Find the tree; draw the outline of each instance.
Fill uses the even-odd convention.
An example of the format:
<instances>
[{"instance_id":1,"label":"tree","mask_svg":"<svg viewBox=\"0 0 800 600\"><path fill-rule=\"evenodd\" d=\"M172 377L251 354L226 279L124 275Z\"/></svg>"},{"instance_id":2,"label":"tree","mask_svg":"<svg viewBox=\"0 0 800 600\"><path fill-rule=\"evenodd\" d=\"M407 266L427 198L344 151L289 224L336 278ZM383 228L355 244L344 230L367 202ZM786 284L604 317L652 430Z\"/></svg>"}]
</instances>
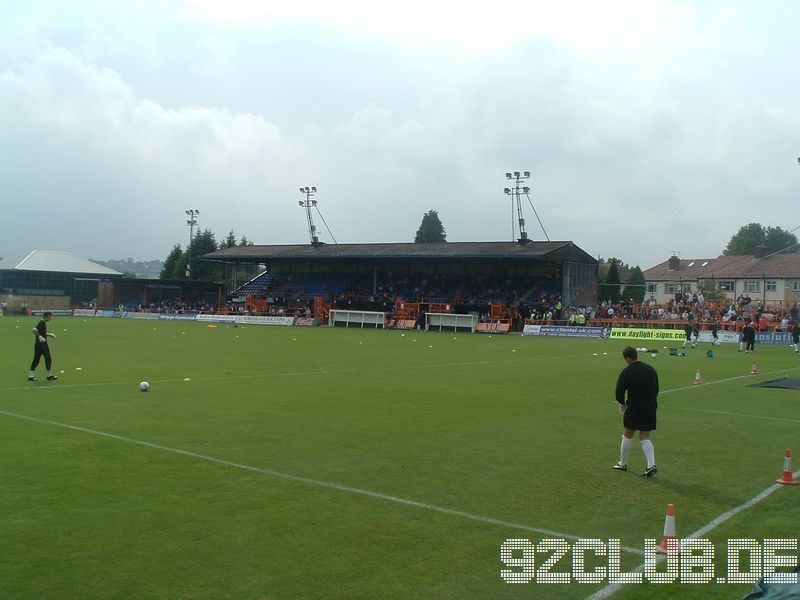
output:
<instances>
[{"instance_id":1,"label":"tree","mask_svg":"<svg viewBox=\"0 0 800 600\"><path fill-rule=\"evenodd\" d=\"M416 233L415 239L415 243L439 243L446 242L446 232L443 225L440 221L437 210L431 210L424 214L419 228Z\"/></svg>"},{"instance_id":2,"label":"tree","mask_svg":"<svg viewBox=\"0 0 800 600\"><path fill-rule=\"evenodd\" d=\"M611 257L607 259L603 259L602 257L598 257L598 282L604 280L607 276L611 265L616 263L618 269L630 270L632 268L621 259L615 257Z\"/></svg>"},{"instance_id":3,"label":"tree","mask_svg":"<svg viewBox=\"0 0 800 600\"><path fill-rule=\"evenodd\" d=\"M247 280L251 279L260 273L261 271L258 265L240 265L237 270L238 276L246 279ZM243 235L238 245L241 247L254 246L254 242L250 241Z\"/></svg>"},{"instance_id":4,"label":"tree","mask_svg":"<svg viewBox=\"0 0 800 600\"><path fill-rule=\"evenodd\" d=\"M765 227L758 223L751 223L740 228L738 232L731 238L723 254L728 255L750 255L755 254L758 248L762 246L766 247L769 253L784 252L800 252L797 239L795 235L778 227Z\"/></svg>"},{"instance_id":5,"label":"tree","mask_svg":"<svg viewBox=\"0 0 800 600\"><path fill-rule=\"evenodd\" d=\"M606 277L602 279L598 286L598 299L602 301L609 300L613 303L617 303L621 300L620 291L620 277L616 259L610 259L610 265Z\"/></svg>"},{"instance_id":6,"label":"tree","mask_svg":"<svg viewBox=\"0 0 800 600\"><path fill-rule=\"evenodd\" d=\"M720 283L713 279L711 280L704 280L699 282L698 287L698 291L702 293L706 302L714 302L725 299L726 297L725 293L720 288Z\"/></svg>"},{"instance_id":7,"label":"tree","mask_svg":"<svg viewBox=\"0 0 800 600\"><path fill-rule=\"evenodd\" d=\"M185 259L180 244L176 244L173 248L168 256L165 260L159 279L175 279L180 278L183 272L181 270L181 264L185 264Z\"/></svg>"},{"instance_id":8,"label":"tree","mask_svg":"<svg viewBox=\"0 0 800 600\"><path fill-rule=\"evenodd\" d=\"M240 243L236 244L236 237L232 229L221 243L217 244L214 233L207 229L202 231L198 229L186 252L182 251L180 244L176 244L164 262L159 277L161 279L185 279L188 261L190 256L192 261L191 280L212 281L222 281L226 276L226 268L224 264L199 260L199 256L217 251L222 249L240 246L252 246L253 242L248 241L246 237L242 236ZM258 265L249 266L239 266L238 272L240 276L255 276L258 272Z\"/></svg>"},{"instance_id":9,"label":"tree","mask_svg":"<svg viewBox=\"0 0 800 600\"><path fill-rule=\"evenodd\" d=\"M214 281L222 278L223 274L223 269L221 265L217 263L213 263L198 260L197 257L206 254L214 252L218 249L214 234L208 229L202 231L198 231L189 248L189 254L191 257L191 278L195 280Z\"/></svg>"},{"instance_id":10,"label":"tree","mask_svg":"<svg viewBox=\"0 0 800 600\"><path fill-rule=\"evenodd\" d=\"M163 268L163 262L160 260L136 261L129 257L126 259L116 259L102 260L90 258L91 261L121 272L125 278L142 278L149 279L158 278Z\"/></svg>"},{"instance_id":11,"label":"tree","mask_svg":"<svg viewBox=\"0 0 800 600\"><path fill-rule=\"evenodd\" d=\"M779 227L767 227L765 231L765 238L764 245L772 252L780 252L795 253L800 252L800 246L798 246L798 239L794 234Z\"/></svg>"},{"instance_id":12,"label":"tree","mask_svg":"<svg viewBox=\"0 0 800 600\"><path fill-rule=\"evenodd\" d=\"M220 249L231 248L236 246L236 238L233 230L231 230L228 235L224 241L220 243Z\"/></svg>"},{"instance_id":13,"label":"tree","mask_svg":"<svg viewBox=\"0 0 800 600\"><path fill-rule=\"evenodd\" d=\"M638 265L633 268L629 276L623 291L623 298L628 299L633 299L635 303L642 303L644 299L646 288L646 282L642 271Z\"/></svg>"}]
</instances>

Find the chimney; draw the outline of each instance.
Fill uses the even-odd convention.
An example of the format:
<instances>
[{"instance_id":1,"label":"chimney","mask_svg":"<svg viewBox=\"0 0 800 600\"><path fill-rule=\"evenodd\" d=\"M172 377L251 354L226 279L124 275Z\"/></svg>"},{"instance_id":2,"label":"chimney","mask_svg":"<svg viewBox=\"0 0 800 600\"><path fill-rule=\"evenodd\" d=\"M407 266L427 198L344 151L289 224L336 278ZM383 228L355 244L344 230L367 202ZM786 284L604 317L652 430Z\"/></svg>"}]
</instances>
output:
<instances>
[{"instance_id":1,"label":"chimney","mask_svg":"<svg viewBox=\"0 0 800 600\"><path fill-rule=\"evenodd\" d=\"M759 259L765 257L768 253L769 255L769 250L767 246L763 245L760 245L755 249L754 254L754 258Z\"/></svg>"},{"instance_id":2,"label":"chimney","mask_svg":"<svg viewBox=\"0 0 800 600\"><path fill-rule=\"evenodd\" d=\"M676 270L679 266L680 264L680 260L677 256L673 254L669 259L668 264L668 270L672 271Z\"/></svg>"}]
</instances>

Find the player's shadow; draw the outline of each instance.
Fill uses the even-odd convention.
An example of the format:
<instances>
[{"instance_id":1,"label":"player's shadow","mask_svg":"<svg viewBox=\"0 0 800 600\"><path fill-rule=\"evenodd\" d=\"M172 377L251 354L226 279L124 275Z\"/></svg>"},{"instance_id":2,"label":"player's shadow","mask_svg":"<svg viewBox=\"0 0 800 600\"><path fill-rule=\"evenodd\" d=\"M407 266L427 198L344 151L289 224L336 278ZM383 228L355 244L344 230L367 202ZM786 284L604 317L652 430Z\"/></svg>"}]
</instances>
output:
<instances>
[{"instance_id":1,"label":"player's shadow","mask_svg":"<svg viewBox=\"0 0 800 600\"><path fill-rule=\"evenodd\" d=\"M718 504L722 506L728 506L732 508L741 504L759 492L757 491L751 493L745 492L737 496L731 489L720 482L720 485L711 485L702 482L690 483L684 482L677 476L666 476L660 473L648 480L648 484L663 489L665 493L675 493L690 497L699 498L705 503ZM765 481L763 487L767 487L773 482Z\"/></svg>"}]
</instances>

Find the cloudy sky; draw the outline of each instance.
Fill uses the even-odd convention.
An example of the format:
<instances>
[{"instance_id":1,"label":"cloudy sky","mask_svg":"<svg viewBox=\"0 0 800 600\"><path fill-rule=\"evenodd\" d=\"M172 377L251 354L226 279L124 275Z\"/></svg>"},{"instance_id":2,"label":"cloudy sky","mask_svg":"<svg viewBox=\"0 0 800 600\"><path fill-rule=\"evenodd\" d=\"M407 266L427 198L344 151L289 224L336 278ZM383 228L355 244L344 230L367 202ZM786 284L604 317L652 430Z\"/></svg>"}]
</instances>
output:
<instances>
[{"instance_id":1,"label":"cloudy sky","mask_svg":"<svg viewBox=\"0 0 800 600\"><path fill-rule=\"evenodd\" d=\"M199 224L222 240L230 230L259 244L289 244L309 241L299 186L316 186L321 213L339 243L411 242L425 212L437 209L450 241L512 240L512 202L503 192L506 171L531 170L531 200L551 240L571 240L594 256L614 256L647 269L677 251L683 258L716 257L739 227L753 221L790 230L800 225L800 86L799 3L793 0L676 2L663 0L599 2L505 1L463 3L436 0L372 1L139 0L135 2L86 0L2 0L0 14L0 256L13 256L33 249L62 250L93 258L164 259L174 244L187 245L186 209L199 209ZM525 200L528 236L538 241L546 236ZM322 241L333 241L317 218Z\"/></svg>"}]
</instances>

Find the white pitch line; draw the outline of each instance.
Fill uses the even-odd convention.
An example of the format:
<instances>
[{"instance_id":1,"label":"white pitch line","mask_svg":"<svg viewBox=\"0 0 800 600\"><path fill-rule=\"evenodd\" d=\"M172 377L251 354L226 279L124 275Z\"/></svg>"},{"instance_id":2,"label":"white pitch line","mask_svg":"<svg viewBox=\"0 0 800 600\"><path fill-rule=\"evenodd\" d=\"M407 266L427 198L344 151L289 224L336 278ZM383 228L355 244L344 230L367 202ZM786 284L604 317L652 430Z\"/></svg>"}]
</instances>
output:
<instances>
[{"instance_id":1,"label":"white pitch line","mask_svg":"<svg viewBox=\"0 0 800 600\"><path fill-rule=\"evenodd\" d=\"M696 531L688 535L685 539L695 539L704 536L725 522L742 512L754 506L784 486L776 483L770 486L754 497L734 508L720 515ZM597 592L588 596L586 600L600 600L608 598L621 589L624 584L615 583L608 585ZM641 564L632 572L640 572L644 569L645 565ZM794 478L800 476L800 469L792 474Z\"/></svg>"},{"instance_id":2,"label":"white pitch line","mask_svg":"<svg viewBox=\"0 0 800 600\"><path fill-rule=\"evenodd\" d=\"M245 465L209 456L109 433L5 411L0 411L4 415L65 428L152 448L232 467L317 486L379 499L485 523L514 528L551 537L576 540L584 538L573 535L487 517L358 488L307 478L278 471ZM709 531L728 519L765 498L781 486L776 484L753 499L722 515L707 525ZM329 364L316 371L213 377L201 380L215 380L310 375L324 373ZM122 385L128 382L98 382L81 384L60 384L48 388L24 386L4 389L8 391L38 389L54 389L68 387L85 387ZM473 362L449 363L437 365L429 364L419 366L433 368L469 366L484 364L508 363L513 361L477 361ZM621 584L611 584L588 598L594 600L608 597L617 591ZM794 420L755 416L717 411L700 411L738 416L795 422ZM703 385L713 385L753 377L749 374L709 382ZM695 385L661 391L661 394L697 389ZM643 555L643 550L622 545L621 549L632 554ZM761 373L765 375L796 370L800 367ZM352 374L366 371L353 369L339 371ZM700 410L672 406L684 410ZM643 564L633 571L644 569ZM698 536L697 532L688 537ZM800 470L793 475L800 474Z\"/></svg>"},{"instance_id":3,"label":"white pitch line","mask_svg":"<svg viewBox=\"0 0 800 600\"><path fill-rule=\"evenodd\" d=\"M110 433L6 411L0 411L2 415L63 428L172 453L243 470L272 476L283 479L368 497L475 521L538 534L553 538L577 540L584 538L574 535L483 516L400 497L335 483L291 474L279 471L242 464L210 456ZM632 554L643 555L643 550L630 547L620 548Z\"/></svg>"},{"instance_id":4,"label":"white pitch line","mask_svg":"<svg viewBox=\"0 0 800 600\"><path fill-rule=\"evenodd\" d=\"M800 420L777 417L773 417L740 413L731 412L706 409L700 409L676 406L671 406L668 408L672 409L696 412L721 415L742 417L754 419L758 419L782 422L795 423L800 423Z\"/></svg>"},{"instance_id":5,"label":"white pitch line","mask_svg":"<svg viewBox=\"0 0 800 600\"><path fill-rule=\"evenodd\" d=\"M682 391L700 389L705 386L721 384L742 379L748 379L753 377L753 374L749 374L745 375L741 375L707 382L699 386L694 384L677 388L661 391L660 395ZM759 373L761 375L772 375L796 370L800 369L800 367L792 367L794 368L783 369Z\"/></svg>"},{"instance_id":6,"label":"white pitch line","mask_svg":"<svg viewBox=\"0 0 800 600\"><path fill-rule=\"evenodd\" d=\"M708 409L700 409L680 406L670 403L667 408L673 409L730 416L734 416L782 422L796 423L800 423L800 420L754 415L724 411L720 411ZM747 379L753 377L752 373L708 382L702 386L693 385L661 391L660 395L681 391L701 389L703 386L719 384L742 379ZM800 369L800 367L793 367L793 368L761 373L763 375L771 375Z\"/></svg>"},{"instance_id":7,"label":"white pitch line","mask_svg":"<svg viewBox=\"0 0 800 600\"><path fill-rule=\"evenodd\" d=\"M752 507L782 487L778 484L773 484L755 497L717 517L695 532L691 534L686 538L698 538L708 533L726 521L743 511ZM669 409L676 409L744 417L800 423L798 420L756 416L724 411L716 411L676 406L670 403ZM622 588L622 584L615 583L608 585L597 592L588 596L586 600L602 600L610 597ZM702 385L712 385L753 377L752 373L709 382ZM661 392L663 394L699 388L703 386L692 385L679 388L675 388ZM796 370L800 367L795 367L778 371L762 373L762 375L769 375L777 373ZM632 572L641 572L644 568L644 563L635 568ZM794 478L800 475L800 470L793 474Z\"/></svg>"}]
</instances>

